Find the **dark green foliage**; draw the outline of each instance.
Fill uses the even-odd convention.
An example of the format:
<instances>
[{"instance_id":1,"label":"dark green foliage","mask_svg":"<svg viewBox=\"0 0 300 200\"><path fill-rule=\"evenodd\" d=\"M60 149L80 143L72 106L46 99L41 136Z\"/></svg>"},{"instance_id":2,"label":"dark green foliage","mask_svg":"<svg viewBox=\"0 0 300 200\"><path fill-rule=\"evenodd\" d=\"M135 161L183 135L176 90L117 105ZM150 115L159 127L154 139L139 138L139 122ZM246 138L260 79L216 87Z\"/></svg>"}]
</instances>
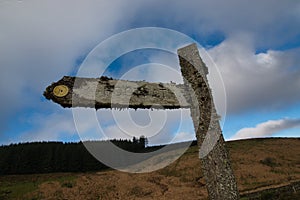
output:
<instances>
[{"instance_id":1,"label":"dark green foliage","mask_svg":"<svg viewBox=\"0 0 300 200\"><path fill-rule=\"evenodd\" d=\"M274 192L268 191L264 191L260 194L262 195L256 199L265 200L294 200L299 199L300 193L298 192L299 193L291 192L293 193L287 192L277 193L273 191Z\"/></svg>"},{"instance_id":2,"label":"dark green foliage","mask_svg":"<svg viewBox=\"0 0 300 200\"><path fill-rule=\"evenodd\" d=\"M270 167L274 167L278 166L278 163L277 163L275 158L267 157L259 162L262 164Z\"/></svg>"},{"instance_id":3,"label":"dark green foliage","mask_svg":"<svg viewBox=\"0 0 300 200\"><path fill-rule=\"evenodd\" d=\"M74 184L75 183L69 182L65 182L61 184L63 188L64 187L69 188L73 188Z\"/></svg>"},{"instance_id":4,"label":"dark green foliage","mask_svg":"<svg viewBox=\"0 0 300 200\"><path fill-rule=\"evenodd\" d=\"M252 193L250 193L242 195L241 200L293 200L300 199L300 193L299 189L300 183L299 181L297 182L293 182L287 185L279 187L271 187L267 189L260 191L255 191Z\"/></svg>"},{"instance_id":5,"label":"dark green foliage","mask_svg":"<svg viewBox=\"0 0 300 200\"><path fill-rule=\"evenodd\" d=\"M25 174L42 173L65 172L81 172L102 170L109 168L98 161L87 151L82 142L76 143L48 142L35 142L33 143L26 143L12 144L8 146L0 146L0 175L13 174ZM145 148L147 138L141 137L143 139L135 139L135 143L129 140L111 140L115 145L125 150L133 152L142 152ZM91 141L99 145L110 141Z\"/></svg>"}]
</instances>

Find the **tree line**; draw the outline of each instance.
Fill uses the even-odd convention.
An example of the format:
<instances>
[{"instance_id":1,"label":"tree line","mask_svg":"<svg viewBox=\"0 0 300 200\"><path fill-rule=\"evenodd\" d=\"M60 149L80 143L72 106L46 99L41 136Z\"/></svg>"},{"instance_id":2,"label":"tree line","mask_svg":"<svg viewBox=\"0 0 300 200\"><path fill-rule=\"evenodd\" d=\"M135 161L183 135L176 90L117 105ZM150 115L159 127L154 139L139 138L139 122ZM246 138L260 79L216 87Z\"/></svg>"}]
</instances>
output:
<instances>
[{"instance_id":1,"label":"tree line","mask_svg":"<svg viewBox=\"0 0 300 200\"><path fill-rule=\"evenodd\" d=\"M89 153L82 142L73 143L53 142L32 142L30 143L25 143L13 144L5 146L0 146L0 175L13 174L25 174L42 173L65 172L74 172L97 171L109 168L100 162ZM89 141L89 142L100 146L110 142L127 151L136 152L144 152L148 143L147 137L142 136L139 138L134 137L133 140L127 140L117 139L106 141Z\"/></svg>"}]
</instances>

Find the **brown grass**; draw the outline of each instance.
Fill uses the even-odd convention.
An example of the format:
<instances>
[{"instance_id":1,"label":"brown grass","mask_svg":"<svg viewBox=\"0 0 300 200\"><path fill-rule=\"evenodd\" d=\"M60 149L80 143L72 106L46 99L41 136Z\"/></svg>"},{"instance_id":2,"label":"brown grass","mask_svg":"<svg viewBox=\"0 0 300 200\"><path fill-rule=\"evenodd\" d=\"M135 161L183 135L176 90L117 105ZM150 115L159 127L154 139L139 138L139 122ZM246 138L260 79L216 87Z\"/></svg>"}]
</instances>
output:
<instances>
[{"instance_id":1,"label":"brown grass","mask_svg":"<svg viewBox=\"0 0 300 200\"><path fill-rule=\"evenodd\" d=\"M143 199L207 199L207 194L199 160L198 155L197 147L192 147L181 157L169 166L154 172L142 174L132 174L111 170L94 173L74 174L57 175L53 174L37 175L41 177L35 179L36 175L18 176L10 176L0 177L0 188L7 185L12 177L15 183L30 182L35 181L37 186L34 190L15 197L17 199L88 199L92 200L97 199L122 199L126 200ZM258 190L262 188L268 188L286 184L292 181L300 180L300 139L260 139L258 140L249 140L229 142L227 144L230 154L234 171L237 179L239 190L243 193L253 190ZM6 194L6 198L10 198L10 194Z\"/></svg>"}]
</instances>

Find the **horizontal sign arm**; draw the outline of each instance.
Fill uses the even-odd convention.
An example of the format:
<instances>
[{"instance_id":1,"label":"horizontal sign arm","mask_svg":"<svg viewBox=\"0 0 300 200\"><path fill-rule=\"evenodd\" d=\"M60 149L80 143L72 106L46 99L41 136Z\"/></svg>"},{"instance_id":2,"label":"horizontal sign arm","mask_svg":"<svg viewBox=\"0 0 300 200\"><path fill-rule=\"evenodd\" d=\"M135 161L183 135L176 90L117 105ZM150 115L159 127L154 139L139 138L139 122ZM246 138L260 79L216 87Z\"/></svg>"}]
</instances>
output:
<instances>
[{"instance_id":1,"label":"horizontal sign arm","mask_svg":"<svg viewBox=\"0 0 300 200\"><path fill-rule=\"evenodd\" d=\"M153 83L142 81L136 81L118 80L102 76L99 78L85 78L65 76L60 80L52 84L45 89L44 96L48 99L53 101L64 107L89 107L98 109L103 108L143 108L168 109L189 108L190 106L187 100L191 97L186 92L186 86L182 84L168 83Z\"/></svg>"}]
</instances>

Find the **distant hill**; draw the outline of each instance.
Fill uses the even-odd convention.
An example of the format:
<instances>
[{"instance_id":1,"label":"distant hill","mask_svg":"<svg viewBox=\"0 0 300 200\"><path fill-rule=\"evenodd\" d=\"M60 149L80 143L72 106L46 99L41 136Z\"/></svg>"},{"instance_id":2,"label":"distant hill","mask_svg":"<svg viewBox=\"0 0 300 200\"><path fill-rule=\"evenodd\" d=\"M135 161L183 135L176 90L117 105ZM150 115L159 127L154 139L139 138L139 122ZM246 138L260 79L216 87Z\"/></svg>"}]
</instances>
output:
<instances>
[{"instance_id":1,"label":"distant hill","mask_svg":"<svg viewBox=\"0 0 300 200\"><path fill-rule=\"evenodd\" d=\"M114 170L101 170L97 172L56 174L58 173L29 175L18 175L0 176L0 199L93 199L176 199L207 199L207 194L205 186L205 181L202 173L197 146L192 146L178 159L168 166L154 172L138 174L126 173ZM257 199L264 200L291 200L300 199L300 139L294 138L270 138L266 139L255 139L225 142L230 154L231 162L243 200ZM139 166L159 165L170 157L171 153L165 152L164 154L144 161L144 165ZM177 144L173 149L181 147ZM20 153L19 150L14 153Z\"/></svg>"}]
</instances>

